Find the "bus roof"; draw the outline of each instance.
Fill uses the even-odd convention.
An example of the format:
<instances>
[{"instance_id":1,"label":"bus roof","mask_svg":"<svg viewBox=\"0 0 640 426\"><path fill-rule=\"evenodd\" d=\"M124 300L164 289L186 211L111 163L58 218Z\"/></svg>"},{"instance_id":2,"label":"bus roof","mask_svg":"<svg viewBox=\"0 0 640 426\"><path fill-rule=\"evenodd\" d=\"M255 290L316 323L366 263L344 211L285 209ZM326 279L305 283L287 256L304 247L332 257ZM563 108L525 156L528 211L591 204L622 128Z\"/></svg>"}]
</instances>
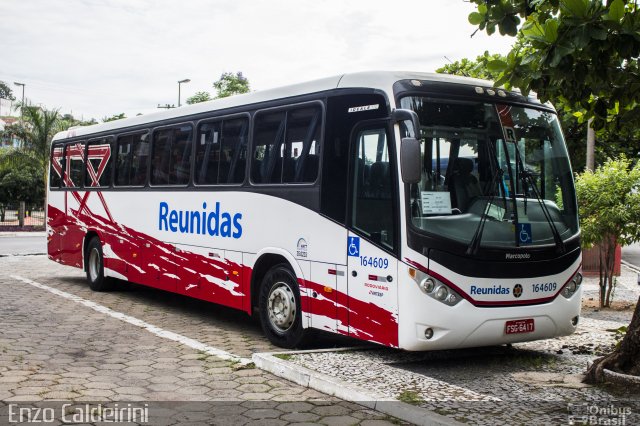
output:
<instances>
[{"instance_id":1,"label":"bus roof","mask_svg":"<svg viewBox=\"0 0 640 426\"><path fill-rule=\"evenodd\" d=\"M492 87L493 83L488 81L445 74L393 71L371 71L340 75L292 85L223 98L133 117L94 125L77 127L57 133L54 137L53 141L74 137L94 134L166 120L247 105L340 88L366 88L379 89L391 94L393 85L396 81L413 79L487 87Z\"/></svg>"}]
</instances>

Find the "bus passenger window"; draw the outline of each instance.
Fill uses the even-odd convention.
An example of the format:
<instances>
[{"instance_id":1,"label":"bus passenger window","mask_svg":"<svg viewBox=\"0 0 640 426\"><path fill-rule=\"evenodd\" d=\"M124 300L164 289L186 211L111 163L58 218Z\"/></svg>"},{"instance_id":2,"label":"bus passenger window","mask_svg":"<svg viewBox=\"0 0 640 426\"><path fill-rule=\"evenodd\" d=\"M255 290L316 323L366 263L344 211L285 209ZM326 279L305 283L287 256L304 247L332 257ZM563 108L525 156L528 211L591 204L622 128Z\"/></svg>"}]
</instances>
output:
<instances>
[{"instance_id":1,"label":"bus passenger window","mask_svg":"<svg viewBox=\"0 0 640 426\"><path fill-rule=\"evenodd\" d=\"M62 181L62 172L65 168L65 163L63 154L64 148L62 145L54 145L52 152L50 164L50 171L49 182L50 188L60 188Z\"/></svg>"},{"instance_id":2,"label":"bus passenger window","mask_svg":"<svg viewBox=\"0 0 640 426\"><path fill-rule=\"evenodd\" d=\"M321 107L315 106L298 108L272 113L258 114L255 126L255 141L252 164L251 176L253 183L313 183L317 179L319 167L320 137L320 130L322 122L322 112Z\"/></svg>"},{"instance_id":3,"label":"bus passenger window","mask_svg":"<svg viewBox=\"0 0 640 426\"><path fill-rule=\"evenodd\" d=\"M148 133L137 134L119 137L117 142L116 153L116 163L115 186L141 186L145 185L148 166L147 162L149 151Z\"/></svg>"},{"instance_id":4,"label":"bus passenger window","mask_svg":"<svg viewBox=\"0 0 640 426\"><path fill-rule=\"evenodd\" d=\"M80 142L67 145L65 149L65 156L69 163L65 174L68 174L65 179L65 186L74 188L78 187L82 187L84 166L84 142Z\"/></svg>"},{"instance_id":5,"label":"bus passenger window","mask_svg":"<svg viewBox=\"0 0 640 426\"><path fill-rule=\"evenodd\" d=\"M247 118L238 118L215 122L204 123L199 126L196 142L196 159L195 184L217 184L240 183L244 181L246 166L246 147L249 123Z\"/></svg>"},{"instance_id":6,"label":"bus passenger window","mask_svg":"<svg viewBox=\"0 0 640 426\"><path fill-rule=\"evenodd\" d=\"M107 138L93 140L88 142L87 151L87 167L85 175L85 187L110 187L112 174L111 148L110 144L111 140Z\"/></svg>"},{"instance_id":7,"label":"bus passenger window","mask_svg":"<svg viewBox=\"0 0 640 426\"><path fill-rule=\"evenodd\" d=\"M162 129L154 132L152 148L151 177L150 183L153 185L185 185L190 181L191 147L191 139L192 129L190 125L183 125L181 126Z\"/></svg>"}]
</instances>

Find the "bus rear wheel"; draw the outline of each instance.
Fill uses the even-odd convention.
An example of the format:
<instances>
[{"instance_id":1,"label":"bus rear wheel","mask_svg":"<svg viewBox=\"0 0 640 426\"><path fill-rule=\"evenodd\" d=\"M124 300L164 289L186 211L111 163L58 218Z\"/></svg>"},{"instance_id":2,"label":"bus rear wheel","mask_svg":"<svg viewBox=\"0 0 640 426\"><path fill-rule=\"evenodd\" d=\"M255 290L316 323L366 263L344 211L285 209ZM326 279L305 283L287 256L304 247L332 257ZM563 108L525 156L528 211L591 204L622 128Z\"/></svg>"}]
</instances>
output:
<instances>
[{"instance_id":1,"label":"bus rear wheel","mask_svg":"<svg viewBox=\"0 0 640 426\"><path fill-rule=\"evenodd\" d=\"M100 241L98 237L93 237L87 246L87 249L85 253L85 266L87 278L91 290L100 292L112 290L113 288L113 280L104 276L104 260L102 248Z\"/></svg>"},{"instance_id":2,"label":"bus rear wheel","mask_svg":"<svg viewBox=\"0 0 640 426\"><path fill-rule=\"evenodd\" d=\"M269 270L262 281L259 297L259 309L261 324L264 332L271 343L280 347L287 348L299 347L305 344L310 333L302 327L299 291L294 273L285 265L277 265Z\"/></svg>"}]
</instances>

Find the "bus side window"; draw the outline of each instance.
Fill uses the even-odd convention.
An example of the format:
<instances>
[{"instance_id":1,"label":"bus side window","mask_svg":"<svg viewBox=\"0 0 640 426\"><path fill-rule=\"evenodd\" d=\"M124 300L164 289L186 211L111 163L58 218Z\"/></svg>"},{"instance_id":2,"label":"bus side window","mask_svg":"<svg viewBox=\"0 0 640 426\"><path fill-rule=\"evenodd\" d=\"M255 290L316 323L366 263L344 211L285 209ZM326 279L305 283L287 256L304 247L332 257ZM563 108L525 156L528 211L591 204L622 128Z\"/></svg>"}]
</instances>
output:
<instances>
[{"instance_id":1,"label":"bus side window","mask_svg":"<svg viewBox=\"0 0 640 426\"><path fill-rule=\"evenodd\" d=\"M225 120L223 126L223 130L219 171L219 178L218 183L240 183L244 181L246 166L246 151L249 123L248 119L244 118Z\"/></svg>"},{"instance_id":2,"label":"bus side window","mask_svg":"<svg viewBox=\"0 0 640 426\"><path fill-rule=\"evenodd\" d=\"M287 130L286 134L283 167L283 182L314 183L317 177L319 166L319 149L320 131L322 116L322 110L318 107L314 106L309 108L305 108L289 111L287 117Z\"/></svg>"},{"instance_id":3,"label":"bus side window","mask_svg":"<svg viewBox=\"0 0 640 426\"><path fill-rule=\"evenodd\" d=\"M146 182L148 151L149 153L148 133L143 133L118 137L116 148L116 163L115 186L143 186Z\"/></svg>"},{"instance_id":4,"label":"bus side window","mask_svg":"<svg viewBox=\"0 0 640 426\"><path fill-rule=\"evenodd\" d=\"M77 143L72 143L65 146L65 156L68 162L68 166L65 172L66 177L64 178L65 187L76 188L82 187L83 182L84 162L84 142L79 142Z\"/></svg>"},{"instance_id":5,"label":"bus side window","mask_svg":"<svg viewBox=\"0 0 640 426\"><path fill-rule=\"evenodd\" d=\"M62 173L65 167L64 154L64 147L58 144L53 146L50 162L50 169L49 184L50 188L60 188L62 181Z\"/></svg>"},{"instance_id":6,"label":"bus side window","mask_svg":"<svg viewBox=\"0 0 640 426\"><path fill-rule=\"evenodd\" d=\"M314 183L317 177L319 169L320 135L320 130L322 122L322 111L320 107L315 105L310 107L304 107L271 113L259 113L256 118L254 144L251 176L253 183Z\"/></svg>"},{"instance_id":7,"label":"bus side window","mask_svg":"<svg viewBox=\"0 0 640 426\"><path fill-rule=\"evenodd\" d=\"M221 139L221 122L205 123L199 125L198 130L198 135L196 141L196 152L195 181L196 184L214 184L218 183L219 162Z\"/></svg>"},{"instance_id":8,"label":"bus side window","mask_svg":"<svg viewBox=\"0 0 640 426\"><path fill-rule=\"evenodd\" d=\"M154 132L153 137L152 150L151 173L150 183L153 185L186 185L190 179L190 171L191 141L192 129L190 125L183 125L174 127L162 129Z\"/></svg>"},{"instance_id":9,"label":"bus side window","mask_svg":"<svg viewBox=\"0 0 640 426\"><path fill-rule=\"evenodd\" d=\"M111 139L107 138L89 141L87 145L87 157L85 179L85 187L108 187L111 183L112 170Z\"/></svg>"},{"instance_id":10,"label":"bus side window","mask_svg":"<svg viewBox=\"0 0 640 426\"><path fill-rule=\"evenodd\" d=\"M266 113L258 114L255 121L254 148L252 162L251 177L254 183L281 183L282 169L282 155L281 153L286 123L286 112L277 112L275 113Z\"/></svg>"}]
</instances>

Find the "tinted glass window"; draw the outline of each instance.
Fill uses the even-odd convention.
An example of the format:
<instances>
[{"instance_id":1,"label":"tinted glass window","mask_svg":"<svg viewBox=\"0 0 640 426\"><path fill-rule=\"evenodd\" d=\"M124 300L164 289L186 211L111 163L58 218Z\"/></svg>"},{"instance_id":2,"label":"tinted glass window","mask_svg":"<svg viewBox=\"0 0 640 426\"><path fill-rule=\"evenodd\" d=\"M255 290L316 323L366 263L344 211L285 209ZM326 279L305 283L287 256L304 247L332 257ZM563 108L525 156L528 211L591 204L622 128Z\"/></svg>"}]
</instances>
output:
<instances>
[{"instance_id":1,"label":"tinted glass window","mask_svg":"<svg viewBox=\"0 0 640 426\"><path fill-rule=\"evenodd\" d=\"M384 128L375 128L360 131L357 137L357 142L354 153L356 158L353 169L353 203L352 226L366 235L373 241L390 249L394 249L394 235L393 188L391 174L391 168L392 160L389 154L386 131Z\"/></svg>"},{"instance_id":2,"label":"tinted glass window","mask_svg":"<svg viewBox=\"0 0 640 426\"><path fill-rule=\"evenodd\" d=\"M84 154L84 142L75 143L67 145L65 149L65 156L68 162L65 181L66 187L82 187L84 164L83 158Z\"/></svg>"},{"instance_id":3,"label":"tinted glass window","mask_svg":"<svg viewBox=\"0 0 640 426\"><path fill-rule=\"evenodd\" d=\"M117 142L115 186L143 186L146 181L149 151L148 133L143 133L124 136L119 137Z\"/></svg>"},{"instance_id":4,"label":"tinted glass window","mask_svg":"<svg viewBox=\"0 0 640 426\"><path fill-rule=\"evenodd\" d=\"M284 159L283 164L283 182L300 182L311 183L315 181L318 175L319 161L319 142L321 122L321 109L317 107L289 111L287 118L287 130L283 155Z\"/></svg>"},{"instance_id":5,"label":"tinted glass window","mask_svg":"<svg viewBox=\"0 0 640 426\"><path fill-rule=\"evenodd\" d=\"M251 176L254 183L310 183L315 181L318 176L320 143L319 139L322 116L322 109L318 106L307 107L268 113L259 113L256 119L253 158Z\"/></svg>"},{"instance_id":6,"label":"tinted glass window","mask_svg":"<svg viewBox=\"0 0 640 426\"><path fill-rule=\"evenodd\" d=\"M246 159L246 143L248 128L248 120L243 118L204 123L199 126L196 148L196 159L195 180L196 184L217 184L238 183L243 181Z\"/></svg>"},{"instance_id":7,"label":"tinted glass window","mask_svg":"<svg viewBox=\"0 0 640 426\"><path fill-rule=\"evenodd\" d=\"M112 172L113 168L111 158L111 138L100 139L89 141L87 145L87 168L85 176L85 187L107 187L111 184Z\"/></svg>"},{"instance_id":8,"label":"tinted glass window","mask_svg":"<svg viewBox=\"0 0 640 426\"><path fill-rule=\"evenodd\" d=\"M154 132L152 151L151 174L151 184L156 185L186 185L190 179L191 151L191 144L192 128L189 124L165 129Z\"/></svg>"},{"instance_id":9,"label":"tinted glass window","mask_svg":"<svg viewBox=\"0 0 640 426\"><path fill-rule=\"evenodd\" d=\"M52 154L51 158L50 167L49 184L51 188L56 188L60 187L62 180L61 178L63 169L65 168L64 156L63 155L64 149L62 145L55 145L52 150Z\"/></svg>"}]
</instances>

